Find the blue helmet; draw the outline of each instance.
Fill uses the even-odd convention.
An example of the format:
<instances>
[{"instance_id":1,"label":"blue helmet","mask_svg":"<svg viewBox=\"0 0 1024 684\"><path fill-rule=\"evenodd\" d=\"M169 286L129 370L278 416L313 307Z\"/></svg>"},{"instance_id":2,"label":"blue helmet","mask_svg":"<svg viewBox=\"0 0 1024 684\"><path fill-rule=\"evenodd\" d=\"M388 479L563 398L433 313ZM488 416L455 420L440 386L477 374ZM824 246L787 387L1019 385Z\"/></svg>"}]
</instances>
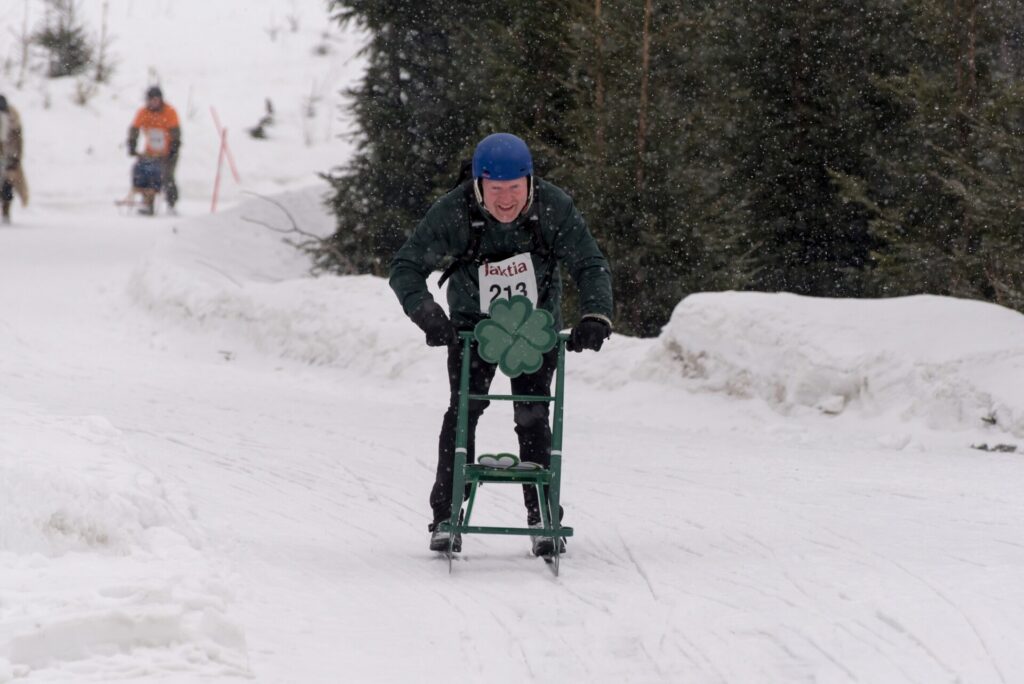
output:
<instances>
[{"instance_id":1,"label":"blue helmet","mask_svg":"<svg viewBox=\"0 0 1024 684\"><path fill-rule=\"evenodd\" d=\"M495 133L484 138L477 146L474 153L472 170L474 179L511 180L533 175L532 157L526 143L517 136L507 133Z\"/></svg>"}]
</instances>

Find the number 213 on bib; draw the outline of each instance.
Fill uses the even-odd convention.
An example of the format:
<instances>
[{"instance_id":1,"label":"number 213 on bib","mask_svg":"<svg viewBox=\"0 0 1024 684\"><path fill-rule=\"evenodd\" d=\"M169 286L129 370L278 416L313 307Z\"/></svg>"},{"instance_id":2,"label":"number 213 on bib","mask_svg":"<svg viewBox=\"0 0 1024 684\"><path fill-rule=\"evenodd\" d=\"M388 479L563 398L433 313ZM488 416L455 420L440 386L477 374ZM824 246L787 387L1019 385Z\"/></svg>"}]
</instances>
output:
<instances>
[{"instance_id":1,"label":"number 213 on bib","mask_svg":"<svg viewBox=\"0 0 1024 684\"><path fill-rule=\"evenodd\" d=\"M508 299L516 295L525 296L537 307L538 299L536 274L530 253L523 253L498 262L486 262L479 267L480 308L482 313L489 312L491 303L497 299Z\"/></svg>"}]
</instances>

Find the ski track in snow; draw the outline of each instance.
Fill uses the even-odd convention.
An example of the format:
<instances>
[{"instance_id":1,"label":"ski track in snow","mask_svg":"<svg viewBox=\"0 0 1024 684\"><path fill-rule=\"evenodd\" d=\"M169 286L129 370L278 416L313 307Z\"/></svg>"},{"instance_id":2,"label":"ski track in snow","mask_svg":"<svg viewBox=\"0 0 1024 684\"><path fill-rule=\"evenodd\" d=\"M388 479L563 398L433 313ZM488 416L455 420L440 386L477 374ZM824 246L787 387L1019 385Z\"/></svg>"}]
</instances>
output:
<instances>
[{"instance_id":1,"label":"ski track in snow","mask_svg":"<svg viewBox=\"0 0 1024 684\"><path fill-rule=\"evenodd\" d=\"M394 681L412 676L407 662L457 662L468 677L498 681L909 681L1004 681L1023 664L1016 648L1021 620L997 605L1020 605L1021 595L1009 582L1024 562L1020 504L1015 500L1018 461L1012 456L838 448L826 427L759 437L740 431L749 403L730 411L711 399L678 395L692 414L705 402L723 431L671 421L635 430L631 421L600 408L616 393L638 403L645 388L585 389L585 382L570 374L564 499L574 534L556 580L523 539L467 537L452 574L426 547L427 502L444 390L409 401L414 385L345 368L313 367L268 353L211 320L198 329L177 325L166 311L143 312L125 288L88 286L121 270L126 285L137 261L98 258L75 265L76 292L61 287L68 264L37 264L16 274L31 283L57 285L68 311L118 310L102 328L80 328L73 345L50 339L44 355L17 341L2 363L7 395L57 416L103 416L136 464L172 487L205 538L203 556L230 570L234 591L221 602L225 624L245 635L225 662L244 662L237 674L260 681L331 682L340 670L367 681ZM132 676L88 649L45 669L22 637L0 638L0 651L16 672L67 677L80 660L104 676L141 680L185 668L212 678L237 676L133 646L122 657L146 660L149 669ZM519 523L523 512L518 487L486 485L477 499L479 521ZM509 441L510 417L494 407L481 421L480 440ZM50 288L38 287L39 303L24 310L20 338L30 340L50 326L25 311L46 309ZM102 253L102 240L120 241L126 224L92 228L90 253ZM73 640L62 617L42 615L52 639ZM40 241L74 239L75 233L54 223L39 231ZM89 359L105 346L118 346L118 358L100 355L92 372ZM442 681L450 675L442 670L416 672L422 681ZM140 256L153 246L154 235L136 237ZM573 354L573 366L590 360Z\"/></svg>"},{"instance_id":2,"label":"ski track in snow","mask_svg":"<svg viewBox=\"0 0 1024 684\"><path fill-rule=\"evenodd\" d=\"M975 442L1019 444L1024 406L1017 384L1024 369L1024 327L1018 314L987 305L934 298L864 302L810 300L784 295L708 293L686 299L656 341L613 337L600 354L568 355L563 499L574 530L557 578L530 552L528 538L469 536L453 566L427 549L428 497L448 390L442 350L427 349L381 278L303 277L309 264L277 235L245 219L279 225L280 209L258 198L236 208L242 189L231 189L223 212L209 217L206 195L216 146L210 127L192 118L182 170L183 216L143 221L111 211L106 198L124 183L124 149L100 149L72 162L65 177L39 183L39 201L0 236L0 683L253 681L270 684L421 681L552 682L1013 682L1024 670L1024 501L1024 456L968 449ZM303 146L297 104L283 101L279 142L236 141L255 190L272 194L344 159L350 147ZM35 169L58 168L55 138L79 112L60 105L71 84L55 84L52 111L25 94ZM483 524L523 524L520 488L488 484L480 490L473 518ZM318 186L275 196L306 225L329 231ZM481 420L477 444L512 448L511 408L494 405ZM221 1L204 10L243 29L263 37L267 16L250 17L252 4ZM222 113L236 131L251 111L252 88L231 78ZM122 136L123 99L89 109L109 137ZM195 72L197 98L214 86L202 58ZM160 1L161 20L174 23L177 4ZM112 3L122 20L144 3ZM178 71L170 84L183 90L193 72ZM322 11L321 3L302 0L304 12ZM129 33L124 49L146 39ZM310 77L327 78L316 61Z\"/></svg>"}]
</instances>

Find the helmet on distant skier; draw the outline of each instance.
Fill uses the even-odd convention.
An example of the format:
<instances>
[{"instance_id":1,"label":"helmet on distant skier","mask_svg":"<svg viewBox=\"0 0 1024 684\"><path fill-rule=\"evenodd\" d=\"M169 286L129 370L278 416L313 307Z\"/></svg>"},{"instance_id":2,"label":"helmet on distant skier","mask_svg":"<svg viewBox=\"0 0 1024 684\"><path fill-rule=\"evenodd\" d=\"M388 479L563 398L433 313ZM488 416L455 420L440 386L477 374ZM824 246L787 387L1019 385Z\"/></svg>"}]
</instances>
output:
<instances>
[{"instance_id":1,"label":"helmet on distant skier","mask_svg":"<svg viewBox=\"0 0 1024 684\"><path fill-rule=\"evenodd\" d=\"M512 180L533 175L533 167L532 158L528 147L522 139L509 133L495 133L484 138L477 146L474 152L472 170L474 179Z\"/></svg>"},{"instance_id":2,"label":"helmet on distant skier","mask_svg":"<svg viewBox=\"0 0 1024 684\"><path fill-rule=\"evenodd\" d=\"M160 87L155 85L148 88L146 92L146 99L158 98L163 99L162 91Z\"/></svg>"}]
</instances>

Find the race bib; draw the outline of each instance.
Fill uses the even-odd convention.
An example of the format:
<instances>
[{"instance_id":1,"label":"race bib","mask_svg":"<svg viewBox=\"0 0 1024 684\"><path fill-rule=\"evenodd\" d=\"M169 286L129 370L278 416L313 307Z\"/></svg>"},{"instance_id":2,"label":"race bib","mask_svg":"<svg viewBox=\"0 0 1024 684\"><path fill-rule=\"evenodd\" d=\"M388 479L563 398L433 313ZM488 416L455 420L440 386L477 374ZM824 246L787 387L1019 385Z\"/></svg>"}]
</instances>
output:
<instances>
[{"instance_id":1,"label":"race bib","mask_svg":"<svg viewBox=\"0 0 1024 684\"><path fill-rule=\"evenodd\" d=\"M479 284L481 313L488 313L492 302L498 299L508 299L516 295L526 296L536 308L538 302L537 279L530 253L523 253L499 262L486 262L479 267Z\"/></svg>"},{"instance_id":2,"label":"race bib","mask_svg":"<svg viewBox=\"0 0 1024 684\"><path fill-rule=\"evenodd\" d=\"M162 129L154 128L146 129L147 145L148 149L153 153L162 154L167 151L167 137L166 132Z\"/></svg>"}]
</instances>

